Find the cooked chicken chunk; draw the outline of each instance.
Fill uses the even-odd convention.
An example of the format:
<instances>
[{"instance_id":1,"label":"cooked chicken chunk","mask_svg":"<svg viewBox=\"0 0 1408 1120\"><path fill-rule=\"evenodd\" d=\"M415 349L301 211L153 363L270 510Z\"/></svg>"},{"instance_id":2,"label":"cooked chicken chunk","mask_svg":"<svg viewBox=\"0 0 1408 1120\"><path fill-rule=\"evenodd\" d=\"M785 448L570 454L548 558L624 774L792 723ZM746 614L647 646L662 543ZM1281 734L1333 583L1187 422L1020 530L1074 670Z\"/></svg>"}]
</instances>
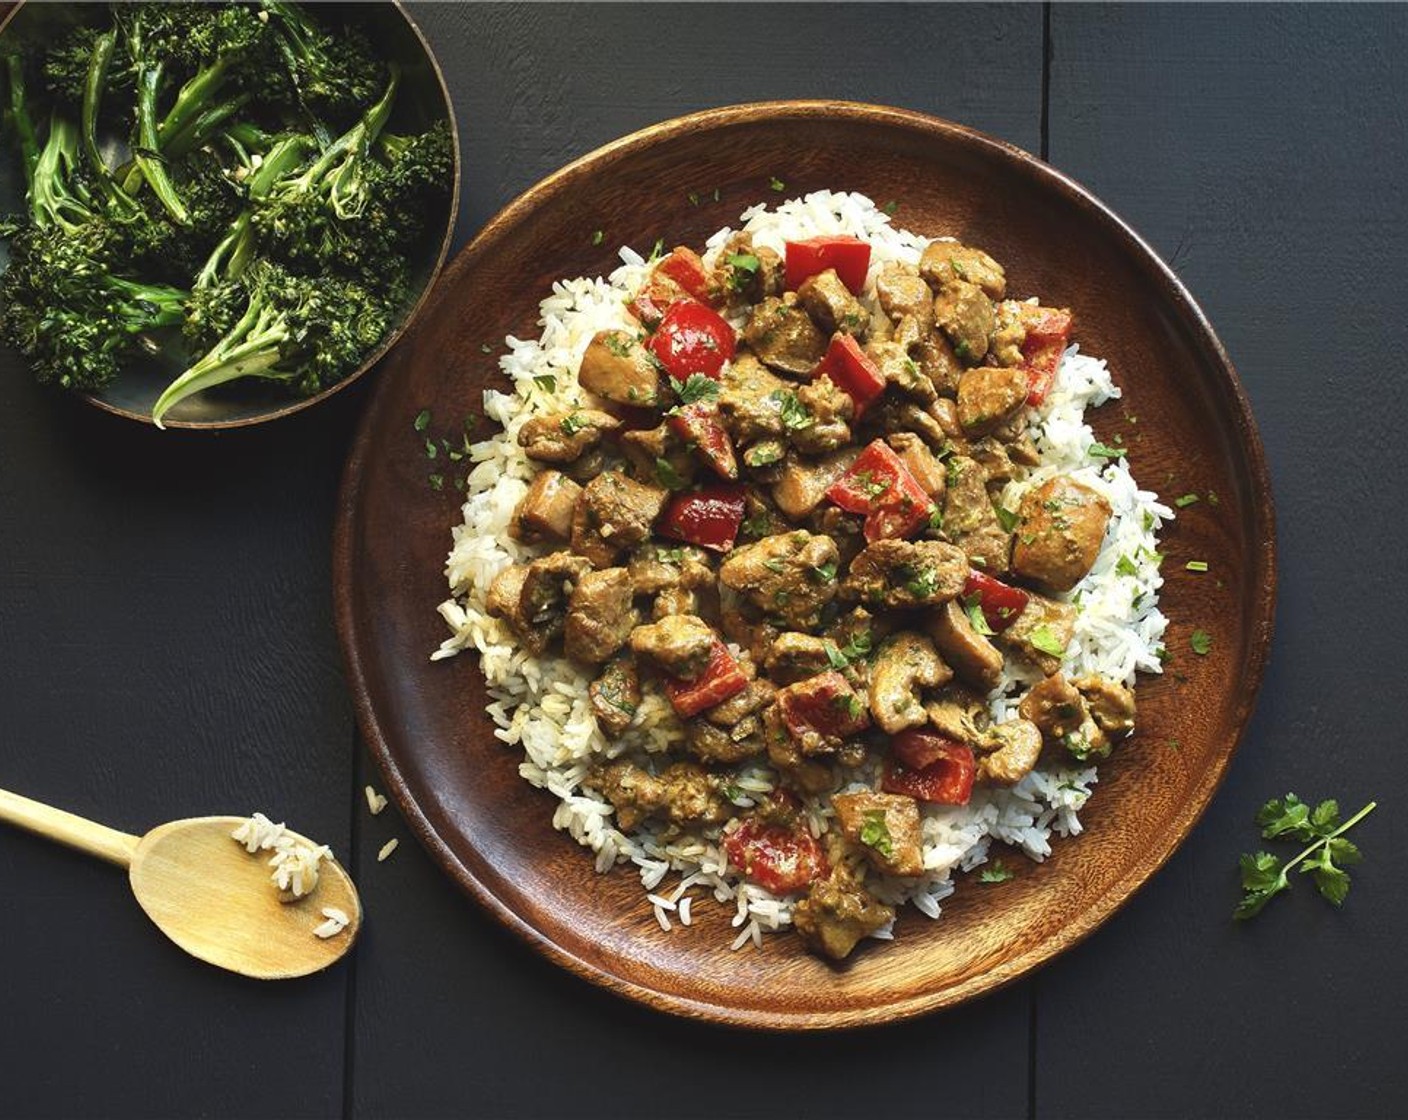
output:
<instances>
[{"instance_id":1,"label":"cooked chicken chunk","mask_svg":"<svg viewBox=\"0 0 1408 1120\"><path fill-rule=\"evenodd\" d=\"M1059 671L1062 661L1062 655L1052 651L1065 651L1073 637L1077 612L1076 607L1030 592L1028 604L997 638L1001 643L1033 664L1048 676Z\"/></svg>"},{"instance_id":2,"label":"cooked chicken chunk","mask_svg":"<svg viewBox=\"0 0 1408 1120\"><path fill-rule=\"evenodd\" d=\"M958 602L951 600L943 605L930 619L929 632L937 649L944 659L965 682L986 692L996 687L1000 680L1003 666L1003 655L987 638L977 632L967 614Z\"/></svg>"},{"instance_id":3,"label":"cooked chicken chunk","mask_svg":"<svg viewBox=\"0 0 1408 1120\"><path fill-rule=\"evenodd\" d=\"M795 293L788 293L781 297L768 297L754 309L744 329L743 340L763 363L776 370L798 377L809 375L824 354L827 344L827 338L803 308L797 305Z\"/></svg>"},{"instance_id":4,"label":"cooked chicken chunk","mask_svg":"<svg viewBox=\"0 0 1408 1120\"><path fill-rule=\"evenodd\" d=\"M782 408L785 393L791 390L791 385L777 377L751 354L741 351L722 372L718 405L724 424L735 443L741 447L786 434Z\"/></svg>"},{"instance_id":5,"label":"cooked chicken chunk","mask_svg":"<svg viewBox=\"0 0 1408 1120\"><path fill-rule=\"evenodd\" d=\"M592 409L585 408L535 417L525 422L519 431L518 440L528 457L539 461L555 463L570 463L598 445L606 434L619 428L620 422L610 414Z\"/></svg>"},{"instance_id":6,"label":"cooked chicken chunk","mask_svg":"<svg viewBox=\"0 0 1408 1120\"><path fill-rule=\"evenodd\" d=\"M867 792L836 794L832 800L837 822L843 835L882 872L903 877L918 876L924 872L918 804L909 796Z\"/></svg>"},{"instance_id":7,"label":"cooked chicken chunk","mask_svg":"<svg viewBox=\"0 0 1408 1120\"><path fill-rule=\"evenodd\" d=\"M546 468L535 476L528 491L515 509L509 532L515 538L529 542L552 539L565 542L570 536L572 516L576 501L582 489L578 484L558 471Z\"/></svg>"},{"instance_id":8,"label":"cooked chicken chunk","mask_svg":"<svg viewBox=\"0 0 1408 1120\"><path fill-rule=\"evenodd\" d=\"M1099 553L1111 515L1110 503L1093 489L1066 476L1058 476L1029 491L1023 498L1019 510L1019 522L1012 557L1012 571L1057 592L1069 591L1089 572Z\"/></svg>"},{"instance_id":9,"label":"cooked chicken chunk","mask_svg":"<svg viewBox=\"0 0 1408 1120\"><path fill-rule=\"evenodd\" d=\"M780 684L786 685L817 675L833 667L827 640L807 634L795 632L785 632L777 636L770 645L764 659L764 668L770 678ZM831 644L830 649L835 650L835 646Z\"/></svg>"},{"instance_id":10,"label":"cooked chicken chunk","mask_svg":"<svg viewBox=\"0 0 1408 1120\"><path fill-rule=\"evenodd\" d=\"M630 645L633 652L649 661L670 677L686 680L691 680L699 676L708 666L717 636L710 626L697 616L687 615L672 615L653 623L636 627L630 634Z\"/></svg>"},{"instance_id":11,"label":"cooked chicken chunk","mask_svg":"<svg viewBox=\"0 0 1408 1120\"><path fill-rule=\"evenodd\" d=\"M995 306L995 324L990 353L996 365L1014 367L1023 365L1025 360L1021 350L1027 336L1023 309L1029 305L1005 300Z\"/></svg>"},{"instance_id":12,"label":"cooked chicken chunk","mask_svg":"<svg viewBox=\"0 0 1408 1120\"><path fill-rule=\"evenodd\" d=\"M870 319L869 313L843 283L834 269L827 269L803 281L797 291L798 302L827 335L837 332L862 337Z\"/></svg>"},{"instance_id":13,"label":"cooked chicken chunk","mask_svg":"<svg viewBox=\"0 0 1408 1120\"><path fill-rule=\"evenodd\" d=\"M834 598L837 590L836 574L839 554L834 541L802 530L767 537L730 553L721 565L720 578L723 584L739 593L766 615L794 628L806 628L815 624L822 608Z\"/></svg>"},{"instance_id":14,"label":"cooked chicken chunk","mask_svg":"<svg viewBox=\"0 0 1408 1120\"><path fill-rule=\"evenodd\" d=\"M761 713L773 700L777 689L768 679L754 678L741 692L706 712L701 718L690 721L686 726L687 742L691 751L704 761L729 765L761 753L765 748Z\"/></svg>"},{"instance_id":15,"label":"cooked chicken chunk","mask_svg":"<svg viewBox=\"0 0 1408 1120\"><path fill-rule=\"evenodd\" d=\"M654 521L662 511L668 491L643 485L616 471L608 471L598 476L586 485L574 511L572 530L572 550L588 558L597 567L612 566L622 554L649 538Z\"/></svg>"},{"instance_id":16,"label":"cooked chicken chunk","mask_svg":"<svg viewBox=\"0 0 1408 1120\"><path fill-rule=\"evenodd\" d=\"M812 513L823 500L826 491L849 469L859 454L859 448L850 447L818 461L792 459L787 462L771 491L773 499L783 514L795 520L802 520Z\"/></svg>"},{"instance_id":17,"label":"cooked chicken chunk","mask_svg":"<svg viewBox=\"0 0 1408 1120\"><path fill-rule=\"evenodd\" d=\"M829 766L815 759L804 757L800 744L791 735L784 721L779 704L773 703L762 712L765 746L770 764L782 774L789 785L804 793L811 794L821 793L832 786L832 772Z\"/></svg>"},{"instance_id":18,"label":"cooked chicken chunk","mask_svg":"<svg viewBox=\"0 0 1408 1120\"><path fill-rule=\"evenodd\" d=\"M967 558L960 548L938 541L881 540L869 545L853 561L843 586L847 594L867 605L903 608L941 604L957 596L966 582L969 566Z\"/></svg>"},{"instance_id":19,"label":"cooked chicken chunk","mask_svg":"<svg viewBox=\"0 0 1408 1120\"><path fill-rule=\"evenodd\" d=\"M486 603L489 611L507 620L527 650L535 655L541 654L564 631L566 602L573 586L591 569L590 562L565 550L501 572L490 587Z\"/></svg>"},{"instance_id":20,"label":"cooked chicken chunk","mask_svg":"<svg viewBox=\"0 0 1408 1120\"><path fill-rule=\"evenodd\" d=\"M1008 569L1012 535L1002 528L987 489L988 476L981 464L968 456L954 455L947 462L947 486L943 516L943 531L948 538L964 550L971 563L996 576Z\"/></svg>"},{"instance_id":21,"label":"cooked chicken chunk","mask_svg":"<svg viewBox=\"0 0 1408 1120\"><path fill-rule=\"evenodd\" d=\"M893 390L888 391L867 410L863 421L867 428L885 435L903 432L917 434L934 450L942 450L950 440L936 416L935 407L939 402L924 404L904 397Z\"/></svg>"},{"instance_id":22,"label":"cooked chicken chunk","mask_svg":"<svg viewBox=\"0 0 1408 1120\"><path fill-rule=\"evenodd\" d=\"M957 282L971 283L981 288L990 299L999 300L1004 298L1006 290L1004 270L993 258L981 250L963 245L957 242L935 241L926 247L919 264L919 273L933 289L938 290Z\"/></svg>"},{"instance_id":23,"label":"cooked chicken chunk","mask_svg":"<svg viewBox=\"0 0 1408 1120\"><path fill-rule=\"evenodd\" d=\"M992 784L1013 785L1030 773L1037 763L1042 747L1042 735L1034 724L1024 719L1013 719L989 728L986 741L987 753L980 753L977 759L978 778Z\"/></svg>"},{"instance_id":24,"label":"cooked chicken chunk","mask_svg":"<svg viewBox=\"0 0 1408 1120\"><path fill-rule=\"evenodd\" d=\"M638 478L649 480L663 486L668 482L675 485L692 483L701 465L687 444L664 422L654 428L629 430L621 434L618 443L621 452L633 467Z\"/></svg>"},{"instance_id":25,"label":"cooked chicken chunk","mask_svg":"<svg viewBox=\"0 0 1408 1120\"><path fill-rule=\"evenodd\" d=\"M578 579L568 602L563 648L569 658L586 664L600 664L613 657L627 640L639 617L632 605L634 591L627 568L617 567L604 570L587 572Z\"/></svg>"},{"instance_id":26,"label":"cooked chicken chunk","mask_svg":"<svg viewBox=\"0 0 1408 1120\"><path fill-rule=\"evenodd\" d=\"M729 238L719 255L710 278L711 290L732 307L758 303L767 297L781 295L784 288L785 274L782 260L778 253L765 246L754 246L751 233L739 232Z\"/></svg>"},{"instance_id":27,"label":"cooked chicken chunk","mask_svg":"<svg viewBox=\"0 0 1408 1120\"><path fill-rule=\"evenodd\" d=\"M693 762L677 762L657 776L629 761L618 760L601 769L589 782L615 807L617 827L630 832L648 817L658 816L678 825L710 825L722 823L729 815L727 804L718 793L707 772Z\"/></svg>"},{"instance_id":28,"label":"cooked chicken chunk","mask_svg":"<svg viewBox=\"0 0 1408 1120\"><path fill-rule=\"evenodd\" d=\"M930 725L945 737L976 748L985 742L990 719L988 706L984 695L956 682L944 688L925 705Z\"/></svg>"},{"instance_id":29,"label":"cooked chicken chunk","mask_svg":"<svg viewBox=\"0 0 1408 1120\"><path fill-rule=\"evenodd\" d=\"M657 404L660 399L660 373L652 357L634 333L618 330L605 330L597 333L587 346L580 364L578 378L583 388L601 397L620 404L645 407Z\"/></svg>"},{"instance_id":30,"label":"cooked chicken chunk","mask_svg":"<svg viewBox=\"0 0 1408 1120\"><path fill-rule=\"evenodd\" d=\"M668 589L681 588L694 591L714 584L715 577L707 551L689 544L669 545L648 541L631 554L628 567L635 593L639 595L653 595Z\"/></svg>"},{"instance_id":31,"label":"cooked chicken chunk","mask_svg":"<svg viewBox=\"0 0 1408 1120\"><path fill-rule=\"evenodd\" d=\"M880 268L876 276L876 297L886 316L896 323L907 317L913 317L921 328L926 332L933 327L933 292L914 267L898 262L890 262Z\"/></svg>"},{"instance_id":32,"label":"cooked chicken chunk","mask_svg":"<svg viewBox=\"0 0 1408 1120\"><path fill-rule=\"evenodd\" d=\"M1095 723L1108 735L1116 738L1125 736L1132 732L1135 725L1136 705L1133 691L1121 682L1095 674L1089 674L1075 679L1072 683L1085 699Z\"/></svg>"},{"instance_id":33,"label":"cooked chicken chunk","mask_svg":"<svg viewBox=\"0 0 1408 1120\"><path fill-rule=\"evenodd\" d=\"M589 684L588 695L593 713L602 732L611 737L619 736L629 727L639 707L642 697L637 669L632 657L625 655L611 659L603 668L599 676Z\"/></svg>"},{"instance_id":34,"label":"cooked chicken chunk","mask_svg":"<svg viewBox=\"0 0 1408 1120\"><path fill-rule=\"evenodd\" d=\"M860 941L885 927L895 919L895 909L878 901L867 891L858 876L846 863L844 850L836 843L829 852L831 868L827 877L812 882L806 898L797 904L793 917L794 927L810 949L832 960L846 959Z\"/></svg>"},{"instance_id":35,"label":"cooked chicken chunk","mask_svg":"<svg viewBox=\"0 0 1408 1120\"><path fill-rule=\"evenodd\" d=\"M911 351L911 355L918 365L921 373L928 378L941 398L952 398L956 396L958 384L965 367L959 360L950 343L936 328L925 333Z\"/></svg>"},{"instance_id":36,"label":"cooked chicken chunk","mask_svg":"<svg viewBox=\"0 0 1408 1120\"><path fill-rule=\"evenodd\" d=\"M897 433L887 437L886 442L896 453L909 472L926 492L940 505L944 502L947 470L933 454L923 440L912 433Z\"/></svg>"},{"instance_id":37,"label":"cooked chicken chunk","mask_svg":"<svg viewBox=\"0 0 1408 1120\"><path fill-rule=\"evenodd\" d=\"M1085 701L1081 694L1061 673L1057 672L1032 686L1019 705L1020 716L1037 727L1043 737L1055 742L1063 740L1066 736L1079 731L1090 717Z\"/></svg>"},{"instance_id":38,"label":"cooked chicken chunk","mask_svg":"<svg viewBox=\"0 0 1408 1120\"><path fill-rule=\"evenodd\" d=\"M866 353L885 380L897 393L924 403L932 402L937 396L934 385L925 375L906 347L895 341L873 342L867 346Z\"/></svg>"},{"instance_id":39,"label":"cooked chicken chunk","mask_svg":"<svg viewBox=\"0 0 1408 1120\"><path fill-rule=\"evenodd\" d=\"M980 362L986 355L994 323L993 306L991 300L974 284L957 280L942 288L936 297L934 313L936 323L952 344L954 352L961 361L970 364Z\"/></svg>"},{"instance_id":40,"label":"cooked chicken chunk","mask_svg":"<svg viewBox=\"0 0 1408 1120\"><path fill-rule=\"evenodd\" d=\"M807 414L807 422L796 424L790 429L789 438L797 450L807 455L824 455L851 443L851 431L848 423L854 416L854 400L828 377L823 376L796 389L797 406Z\"/></svg>"},{"instance_id":41,"label":"cooked chicken chunk","mask_svg":"<svg viewBox=\"0 0 1408 1120\"><path fill-rule=\"evenodd\" d=\"M922 689L942 686L952 679L953 672L938 654L929 639L908 630L892 635L880 648L871 669L869 685L869 708L875 723L888 734L895 734L907 728L925 725L928 717L921 700Z\"/></svg>"},{"instance_id":42,"label":"cooked chicken chunk","mask_svg":"<svg viewBox=\"0 0 1408 1120\"><path fill-rule=\"evenodd\" d=\"M958 416L966 434L972 437L986 434L1015 417L1025 406L1028 393L1028 377L1024 368L980 367L965 372L960 379L957 398Z\"/></svg>"}]
</instances>

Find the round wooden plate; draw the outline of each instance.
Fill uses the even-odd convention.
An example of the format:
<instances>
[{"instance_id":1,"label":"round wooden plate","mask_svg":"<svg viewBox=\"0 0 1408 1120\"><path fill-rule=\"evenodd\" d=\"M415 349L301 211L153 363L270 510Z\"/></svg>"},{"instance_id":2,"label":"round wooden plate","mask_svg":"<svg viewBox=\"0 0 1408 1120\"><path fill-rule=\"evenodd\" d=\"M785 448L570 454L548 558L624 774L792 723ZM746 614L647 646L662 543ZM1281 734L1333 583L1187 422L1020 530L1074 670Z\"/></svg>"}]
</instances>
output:
<instances>
[{"instance_id":1,"label":"round wooden plate","mask_svg":"<svg viewBox=\"0 0 1408 1120\"><path fill-rule=\"evenodd\" d=\"M1162 261L1108 209L1058 172L1011 146L939 119L888 108L833 102L789 102L724 108L667 122L605 146L536 185L499 214L447 269L416 329L391 356L360 430L341 492L335 547L337 618L363 730L412 829L455 881L534 947L581 977L665 1011L747 1027L794 1030L874 1025L953 1005L1009 983L1086 937L1161 866L1188 833L1216 790L1253 707L1271 637L1275 589L1274 514L1262 447L1235 371L1202 313ZM1123 434L1137 479L1171 498L1191 491L1203 495L1165 535L1170 672L1139 683L1140 731L1104 766L1080 836L1062 841L1040 867L1014 857L1017 879L996 888L963 881L936 923L907 911L889 944L871 943L839 968L816 959L790 934L765 939L763 951L729 952L731 908L700 901L692 927L660 931L633 868L596 875L589 854L549 826L554 800L517 777L518 756L491 735L483 683L472 653L432 665L427 657L447 633L434 608L446 595L442 571L459 508L444 454L429 462L414 418L429 408L432 434L455 429L497 377L496 358L503 335L536 336L537 306L555 278L603 274L615 265L613 245L694 244L756 202L775 202L774 176L790 196L826 186L898 202L897 223L928 235L952 235L986 249L1006 266L1010 292L1073 308L1081 347L1108 360L1126 397L1093 413L1100 438ZM1215 635L1211 653L1194 656L1188 638L1196 627ZM1210 563L1204 576L1183 570L1194 557ZM426 479L438 471L448 480L438 493Z\"/></svg>"}]
</instances>

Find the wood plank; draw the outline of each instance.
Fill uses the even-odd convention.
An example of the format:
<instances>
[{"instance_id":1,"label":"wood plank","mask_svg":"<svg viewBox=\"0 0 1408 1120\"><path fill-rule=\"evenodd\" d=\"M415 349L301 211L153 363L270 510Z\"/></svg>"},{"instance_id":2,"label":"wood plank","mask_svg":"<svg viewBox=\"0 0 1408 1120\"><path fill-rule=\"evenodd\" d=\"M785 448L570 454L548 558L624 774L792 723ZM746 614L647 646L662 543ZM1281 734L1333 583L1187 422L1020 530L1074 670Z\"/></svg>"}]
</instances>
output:
<instances>
[{"instance_id":1,"label":"wood plank","mask_svg":"<svg viewBox=\"0 0 1408 1120\"><path fill-rule=\"evenodd\" d=\"M1350 813L1372 797L1391 801L1401 767L1402 721L1390 698L1401 693L1401 637L1408 623L1401 559L1408 544L1396 486L1408 467L1397 366L1408 340L1403 242L1408 144L1402 113L1408 94L1408 12L1388 7L1136 6L1101 8L1053 5L1050 161L1090 186L1168 257L1209 314L1240 370L1258 418L1278 492L1281 583L1276 646L1257 717L1224 789L1187 845L1124 913L1041 979L1036 1085L1038 1114L1087 1116L1396 1115L1408 1110L1408 1080L1399 1039L1408 980L1400 961L1399 931L1408 920L1408 900L1392 881L1390 860L1404 845L1404 827L1389 805L1356 830L1367 857L1343 911L1337 914L1303 881L1245 928L1232 925L1237 854L1261 846L1251 819L1260 803L1291 788L1308 798L1336 796ZM1144 480L1175 495L1199 489L1196 462L1180 478ZM1185 515L1216 518L1204 502Z\"/></svg>"},{"instance_id":2,"label":"wood plank","mask_svg":"<svg viewBox=\"0 0 1408 1120\"><path fill-rule=\"evenodd\" d=\"M952 1014L872 1033L801 1040L737 1034L669 1019L604 994L539 960L458 893L410 838L393 808L373 820L360 810L359 883L368 910L356 970L353 1111L360 1115L630 1115L646 1111L685 1115L795 1113L802 1098L809 1116L874 1112L876 1084L885 1086L887 1114L932 1114L935 1099L959 1115L1014 1115L1025 1111L1030 994L1024 985ZM464 212L478 222L538 178L607 139L661 119L704 106L780 97L823 95L893 103L954 117L1035 150L1039 144L1041 17L1039 8L824 6L475 6L413 8L440 56L461 117L466 163ZM392 835L403 842L388 862L377 865L374 852ZM707 1088L699 1071L727 1079L727 1097ZM602 1075L630 1062L629 1086Z\"/></svg>"},{"instance_id":3,"label":"wood plank","mask_svg":"<svg viewBox=\"0 0 1408 1120\"><path fill-rule=\"evenodd\" d=\"M13 354L0 355L0 525L0 681L0 782L10 788L132 833L183 816L263 810L348 853L352 724L331 624L328 528L335 487L357 402L347 396L268 428L219 434L154 431L40 389ZM6 1113L17 1116L334 1115L342 1106L346 968L287 984L246 980L193 960L163 938L133 900L121 870L7 827L0 834L0 938L8 959L0 1034Z\"/></svg>"}]
</instances>

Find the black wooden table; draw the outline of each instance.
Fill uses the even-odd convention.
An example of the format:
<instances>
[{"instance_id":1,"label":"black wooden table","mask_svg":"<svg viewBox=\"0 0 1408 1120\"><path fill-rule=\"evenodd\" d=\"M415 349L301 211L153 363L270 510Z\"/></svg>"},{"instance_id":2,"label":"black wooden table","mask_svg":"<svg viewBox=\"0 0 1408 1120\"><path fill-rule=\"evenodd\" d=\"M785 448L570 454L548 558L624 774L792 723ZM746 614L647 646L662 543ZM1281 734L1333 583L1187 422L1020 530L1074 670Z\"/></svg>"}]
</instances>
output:
<instances>
[{"instance_id":1,"label":"black wooden table","mask_svg":"<svg viewBox=\"0 0 1408 1120\"><path fill-rule=\"evenodd\" d=\"M369 918L356 959L324 976L280 985L242 981L186 958L153 931L113 869L13 831L0 832L0 1116L888 1116L892 1115L1341 1116L1408 1115L1403 941L1408 899L1393 869L1408 840L1402 813L1405 733L1399 707L1408 612L1401 480L1408 468L1400 362L1407 349L1408 8L866 6L431 6L412 9L440 56L460 114L465 166L459 242L532 181L600 143L654 121L709 105L818 95L890 103L953 118L1038 152L1095 191L1161 251L1201 300L1238 366L1260 423L1277 489L1282 580L1275 650L1256 718L1218 798L1171 864L1095 937L1033 978L974 1005L907 1025L835 1037L757 1037L670 1020L606 996L533 956L456 891L413 842L379 865L376 850L405 831L394 810L370 818L360 789L375 778L354 727L331 622L329 536L339 470L366 395L362 387L291 421L222 436L154 432L38 389L10 355L0 375L0 784L136 832L175 816L271 808L351 859ZM1232 926L1236 854L1255 845L1254 809L1285 790L1383 805L1357 832L1368 858L1341 913L1302 884L1246 929Z\"/></svg>"}]
</instances>

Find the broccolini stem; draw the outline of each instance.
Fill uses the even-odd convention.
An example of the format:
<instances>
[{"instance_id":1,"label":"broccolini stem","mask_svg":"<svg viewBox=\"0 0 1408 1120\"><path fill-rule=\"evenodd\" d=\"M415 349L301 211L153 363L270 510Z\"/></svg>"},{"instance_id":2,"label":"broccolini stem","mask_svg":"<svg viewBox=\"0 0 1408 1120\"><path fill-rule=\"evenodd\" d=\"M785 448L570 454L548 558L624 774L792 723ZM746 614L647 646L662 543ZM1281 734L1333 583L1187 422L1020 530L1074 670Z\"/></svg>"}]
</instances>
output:
<instances>
[{"instance_id":1,"label":"broccolini stem","mask_svg":"<svg viewBox=\"0 0 1408 1120\"><path fill-rule=\"evenodd\" d=\"M159 146L165 150L174 136L183 131L196 119L225 82L229 66L229 60L227 55L199 71L181 87L171 108L157 127L157 138Z\"/></svg>"},{"instance_id":2,"label":"broccolini stem","mask_svg":"<svg viewBox=\"0 0 1408 1120\"><path fill-rule=\"evenodd\" d=\"M280 346L289 338L286 328L280 316L256 310L254 300L240 323L205 356L174 380L163 392L153 407L152 418L157 428L164 428L163 417L181 401L214 386L249 376L268 376L281 359Z\"/></svg>"},{"instance_id":3,"label":"broccolini stem","mask_svg":"<svg viewBox=\"0 0 1408 1120\"><path fill-rule=\"evenodd\" d=\"M168 159L179 160L204 143L234 114L244 107L250 99L249 93L244 93L206 109L169 138L162 137L163 153Z\"/></svg>"},{"instance_id":4,"label":"broccolini stem","mask_svg":"<svg viewBox=\"0 0 1408 1120\"><path fill-rule=\"evenodd\" d=\"M8 54L5 59L10 93L10 113L19 139L22 162L25 170L27 186L32 189L35 170L39 157L39 146L33 124L28 112L23 70L20 59L17 54Z\"/></svg>"},{"instance_id":5,"label":"broccolini stem","mask_svg":"<svg viewBox=\"0 0 1408 1120\"><path fill-rule=\"evenodd\" d=\"M142 69L138 77L137 124L136 142L133 146L133 154L141 174L150 185L174 222L182 226L190 225L189 214L170 180L160 154L157 136L156 101L161 79L162 63Z\"/></svg>"}]
</instances>

